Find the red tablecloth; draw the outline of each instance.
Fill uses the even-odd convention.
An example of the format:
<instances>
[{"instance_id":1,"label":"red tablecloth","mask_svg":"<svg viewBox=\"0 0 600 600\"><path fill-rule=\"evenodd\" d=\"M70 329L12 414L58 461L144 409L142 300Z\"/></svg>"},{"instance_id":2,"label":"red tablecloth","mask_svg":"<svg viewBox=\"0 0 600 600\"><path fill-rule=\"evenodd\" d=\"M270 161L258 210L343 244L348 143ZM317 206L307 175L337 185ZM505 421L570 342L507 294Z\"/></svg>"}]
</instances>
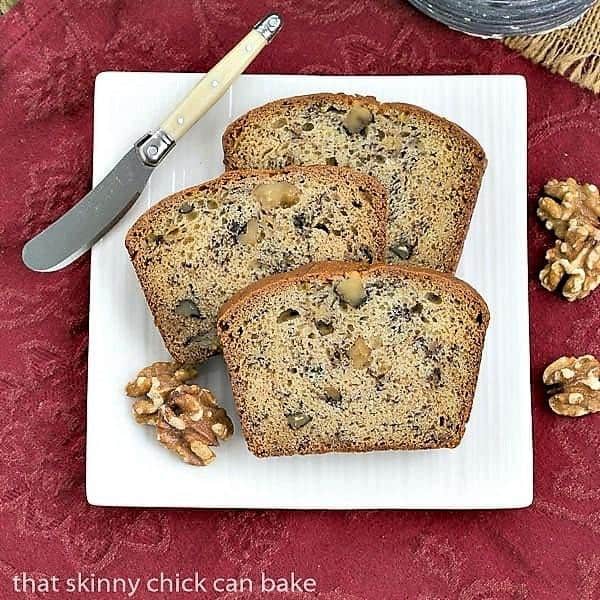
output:
<instances>
[{"instance_id":1,"label":"red tablecloth","mask_svg":"<svg viewBox=\"0 0 600 600\"><path fill-rule=\"evenodd\" d=\"M206 577L295 573L318 580L317 594L272 594L277 598L333 600L428 599L600 599L600 474L598 458L600 416L572 419L555 417L546 406L539 377L545 364L562 354L600 353L600 291L586 300L572 305L541 289L536 278L551 237L535 218L536 194L547 178L570 176L600 184L600 99L504 48L500 43L468 38L427 19L403 2L391 0L208 0L203 1L25 0L0 21L0 245L0 598L47 597L14 593L10 577L21 572L65 578L80 572L105 576L149 577L161 571L171 574L199 571ZM86 505L84 489L85 400L89 261L86 257L60 273L40 275L27 271L19 259L23 242L63 212L90 187L93 77L102 70L204 71L212 65L269 8L281 9L287 20L285 32L249 69L258 73L521 73L527 77L529 96L529 148L530 280L535 469L535 503L530 509L506 511L442 512L421 511L313 512L98 509ZM54 598L120 598L124 595L58 594ZM136 598L190 598L190 594L138 594ZM258 593L220 597L263 598Z\"/></svg>"}]
</instances>

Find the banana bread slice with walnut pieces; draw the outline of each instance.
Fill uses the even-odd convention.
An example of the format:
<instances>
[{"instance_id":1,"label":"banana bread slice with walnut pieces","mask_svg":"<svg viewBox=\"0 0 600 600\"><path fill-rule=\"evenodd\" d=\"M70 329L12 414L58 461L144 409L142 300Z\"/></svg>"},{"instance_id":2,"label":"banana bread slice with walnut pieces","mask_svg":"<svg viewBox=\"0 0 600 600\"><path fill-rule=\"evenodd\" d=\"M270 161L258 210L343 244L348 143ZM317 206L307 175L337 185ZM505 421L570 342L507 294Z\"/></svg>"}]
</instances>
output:
<instances>
[{"instance_id":1,"label":"banana bread slice with walnut pieces","mask_svg":"<svg viewBox=\"0 0 600 600\"><path fill-rule=\"evenodd\" d=\"M487 162L484 151L476 140L457 125L421 108L407 104L378 102L375 98L340 94L315 94L278 100L252 110L231 124L223 136L224 160L227 168L281 168L290 165L325 164L348 166L377 177L389 191L389 213L387 262L408 261L441 271L454 272L458 263Z\"/></svg>"},{"instance_id":2,"label":"banana bread slice with walnut pieces","mask_svg":"<svg viewBox=\"0 0 600 600\"><path fill-rule=\"evenodd\" d=\"M293 269L310 261L327 259L376 261L381 259L385 251L387 206L386 191L376 179L349 169L319 166L278 171L241 171L227 173L216 179L182 191L163 200L142 215L129 231L125 242L148 303L167 348L175 360L181 363L199 363L220 350L215 329L217 311L232 294L264 276Z\"/></svg>"},{"instance_id":3,"label":"banana bread slice with walnut pieces","mask_svg":"<svg viewBox=\"0 0 600 600\"><path fill-rule=\"evenodd\" d=\"M489 314L485 301L467 284L451 276L412 266L328 262L305 266L295 271L267 278L240 292L221 309L217 327L231 378L234 396L248 448L258 456L400 449L452 448L460 444L472 405Z\"/></svg>"}]
</instances>

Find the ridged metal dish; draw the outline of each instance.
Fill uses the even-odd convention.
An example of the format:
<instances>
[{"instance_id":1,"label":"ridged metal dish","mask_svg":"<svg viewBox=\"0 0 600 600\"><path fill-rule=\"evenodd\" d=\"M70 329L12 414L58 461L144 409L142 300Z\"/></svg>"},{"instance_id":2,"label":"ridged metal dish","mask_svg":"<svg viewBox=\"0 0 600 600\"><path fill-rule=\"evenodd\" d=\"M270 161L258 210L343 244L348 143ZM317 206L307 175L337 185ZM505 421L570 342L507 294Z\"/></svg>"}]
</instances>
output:
<instances>
[{"instance_id":1,"label":"ridged metal dish","mask_svg":"<svg viewBox=\"0 0 600 600\"><path fill-rule=\"evenodd\" d=\"M568 25L581 17L597 0L475 0L471 1L461 0L409 0L413 5L426 14L454 29L473 35L484 37L502 37L514 35L541 33Z\"/></svg>"}]
</instances>

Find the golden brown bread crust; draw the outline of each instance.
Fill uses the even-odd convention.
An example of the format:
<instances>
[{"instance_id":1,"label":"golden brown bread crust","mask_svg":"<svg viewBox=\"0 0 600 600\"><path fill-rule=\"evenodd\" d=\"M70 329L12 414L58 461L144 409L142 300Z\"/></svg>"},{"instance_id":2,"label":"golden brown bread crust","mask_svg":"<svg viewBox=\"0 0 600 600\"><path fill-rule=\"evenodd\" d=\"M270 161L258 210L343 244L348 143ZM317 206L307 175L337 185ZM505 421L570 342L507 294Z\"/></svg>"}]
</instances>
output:
<instances>
[{"instance_id":1,"label":"golden brown bread crust","mask_svg":"<svg viewBox=\"0 0 600 600\"><path fill-rule=\"evenodd\" d=\"M247 126L250 117L257 118L263 115L268 115L283 105L301 104L318 101L332 101L345 104L350 107L355 100L360 100L361 105L366 105L371 111L384 112L388 109L398 112L406 112L420 115L426 120L437 123L450 134L461 136L465 144L473 149L475 155L480 157L482 172L488 164L484 150L474 137L457 124L416 105L398 102L380 102L373 96L352 95L341 93L318 93L313 94L299 95L273 101L252 109L229 124L222 136L222 144L224 152L224 164L227 169L236 169L241 168L234 151L234 146L240 130Z\"/></svg>"},{"instance_id":2,"label":"golden brown bread crust","mask_svg":"<svg viewBox=\"0 0 600 600\"><path fill-rule=\"evenodd\" d=\"M125 244L150 309L155 318L155 322L160 331L168 351L176 361L196 363L203 361L219 352L216 348L195 349L184 347L175 339L166 318L165 298L155 289L155 282L146 262L148 256L146 238L153 233L153 226L165 219L184 202L192 202L201 191L216 192L249 177L268 179L271 175L280 178L287 174L304 175L311 178L312 182L320 181L332 183L343 181L357 188L364 188L369 191L370 199L379 227L374 227L373 244L373 257L375 261L382 260L386 246L387 193L384 187L376 179L348 168L337 168L318 165L307 167L292 167L282 170L247 170L231 171L204 183L186 189L166 197L140 216L127 233Z\"/></svg>"},{"instance_id":3,"label":"golden brown bread crust","mask_svg":"<svg viewBox=\"0 0 600 600\"><path fill-rule=\"evenodd\" d=\"M308 264L293 271L274 275L254 283L234 295L220 310L217 325L217 330L223 344L223 354L229 370L234 400L241 419L242 431L250 450L258 457L274 456L271 448L259 441L249 428L242 399L244 392L242 383L237 375L237 366L240 362L240 358L228 344L228 332L246 307L255 305L260 306L264 298L284 289L290 284L318 280L322 281L333 277L345 275L353 271L372 274L380 272L394 273L400 276L410 275L438 282L466 301L477 305L481 315L478 333L481 349L490 318L486 302L474 288L465 282L451 275L412 265L386 265L382 263L370 265L356 262L328 261ZM363 452L375 450L405 450L424 449L423 445L394 444L384 440L365 442L355 440L350 444L335 447L335 452ZM456 447L462 439L471 410L473 398L471 394L463 404L460 416L460 427L455 437L448 443L428 446L428 448ZM476 362L477 368L470 372L466 388L474 390L477 382L480 355ZM326 443L311 446L310 453L324 453L333 451ZM275 455L292 455L298 452L288 449L283 452L276 451Z\"/></svg>"},{"instance_id":4,"label":"golden brown bread crust","mask_svg":"<svg viewBox=\"0 0 600 600\"><path fill-rule=\"evenodd\" d=\"M360 262L338 261L322 261L307 264L292 271L271 275L249 285L232 296L220 309L218 319L227 318L228 311L234 309L237 304L253 296L258 296L261 292L273 289L277 289L284 286L287 281L296 281L304 277L313 275L317 278L333 275L339 275L349 271L368 272L375 271L380 267L400 273L405 272L425 275L449 285L459 288L472 295L481 303L486 323L488 323L490 318L489 309L485 300L471 285L451 274L437 271L425 267L409 264L403 264L389 265L382 263L369 264Z\"/></svg>"},{"instance_id":5,"label":"golden brown bread crust","mask_svg":"<svg viewBox=\"0 0 600 600\"><path fill-rule=\"evenodd\" d=\"M482 180L487 164L484 150L476 139L458 125L420 107L404 103L390 103L380 102L372 96L349 95L340 93L319 93L317 94L301 95L273 101L250 111L237 119L228 126L223 135L222 142L224 153L224 162L226 169L235 169L247 166L246 162L236 151L236 143L241 132L254 123L265 121L286 107L296 107L323 102L333 102L351 107L354 102L358 100L360 104L375 113L406 113L417 116L424 122L433 124L451 138L458 140L459 144L467 149L471 160L470 175L462 181L463 197L457 200L464 202L462 213L463 217L461 222L457 223L454 229L455 235L446 240L443 256L436 257L427 264L435 269L454 273L460 258ZM395 241L390 239L390 244Z\"/></svg>"}]
</instances>

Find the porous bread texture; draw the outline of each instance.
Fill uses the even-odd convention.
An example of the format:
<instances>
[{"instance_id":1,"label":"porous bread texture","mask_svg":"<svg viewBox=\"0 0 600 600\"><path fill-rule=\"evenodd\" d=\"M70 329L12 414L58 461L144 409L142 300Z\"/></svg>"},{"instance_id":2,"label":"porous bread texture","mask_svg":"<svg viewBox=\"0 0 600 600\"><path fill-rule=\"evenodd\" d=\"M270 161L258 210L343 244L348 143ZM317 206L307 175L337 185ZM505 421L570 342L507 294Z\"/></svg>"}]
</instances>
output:
<instances>
[{"instance_id":1,"label":"porous bread texture","mask_svg":"<svg viewBox=\"0 0 600 600\"><path fill-rule=\"evenodd\" d=\"M416 106L398 103L380 103L375 98L340 94L315 94L278 100L252 110L231 124L223 135L224 161L227 168L281 168L290 165L325 164L348 166L377 177L389 191L389 213L387 262L402 262L406 260L441 271L454 272L458 263L487 162L484 151L476 140L457 125Z\"/></svg>"},{"instance_id":2,"label":"porous bread texture","mask_svg":"<svg viewBox=\"0 0 600 600\"><path fill-rule=\"evenodd\" d=\"M129 231L125 242L148 303L169 353L180 363L198 363L220 351L215 326L217 313L221 305L237 291L266 275L292 269L310 261L330 259L376 261L381 259L385 251L387 198L385 190L377 180L352 170L321 167L289 168L283 171L247 171L231 172L201 185L184 190L161 201L139 218Z\"/></svg>"},{"instance_id":3,"label":"porous bread texture","mask_svg":"<svg viewBox=\"0 0 600 600\"><path fill-rule=\"evenodd\" d=\"M489 317L487 304L473 288L452 276L408 265L368 265L356 263L328 262L306 266L289 273L269 277L236 294L220 311L217 329L220 336L245 439L251 452L260 457L300 454L401 449L453 448L460 443L470 414Z\"/></svg>"}]
</instances>

